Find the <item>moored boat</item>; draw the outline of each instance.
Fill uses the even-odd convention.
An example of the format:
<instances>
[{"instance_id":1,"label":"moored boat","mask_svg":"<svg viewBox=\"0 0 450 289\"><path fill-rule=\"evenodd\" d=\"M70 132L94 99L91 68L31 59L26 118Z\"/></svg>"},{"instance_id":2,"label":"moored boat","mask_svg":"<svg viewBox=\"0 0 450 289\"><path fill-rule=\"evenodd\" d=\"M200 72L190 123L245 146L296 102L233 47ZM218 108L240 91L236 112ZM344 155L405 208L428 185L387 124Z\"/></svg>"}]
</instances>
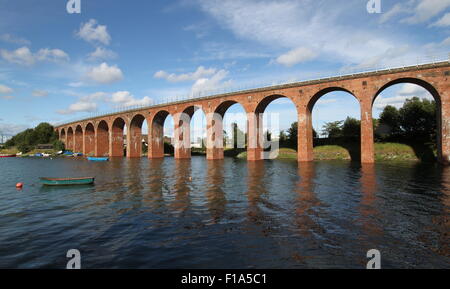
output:
<instances>
[{"instance_id":1,"label":"moored boat","mask_svg":"<svg viewBox=\"0 0 450 289\"><path fill-rule=\"evenodd\" d=\"M0 154L0 158L15 157L16 157L16 154Z\"/></svg>"},{"instance_id":2,"label":"moored boat","mask_svg":"<svg viewBox=\"0 0 450 289\"><path fill-rule=\"evenodd\" d=\"M90 161L99 162L107 161L110 159L107 157L88 157L86 158Z\"/></svg>"},{"instance_id":3,"label":"moored boat","mask_svg":"<svg viewBox=\"0 0 450 289\"><path fill-rule=\"evenodd\" d=\"M42 184L45 185L52 186L56 186L77 185L84 185L93 184L95 179L94 177L90 177L72 178L49 178L41 177L40 179Z\"/></svg>"}]
</instances>

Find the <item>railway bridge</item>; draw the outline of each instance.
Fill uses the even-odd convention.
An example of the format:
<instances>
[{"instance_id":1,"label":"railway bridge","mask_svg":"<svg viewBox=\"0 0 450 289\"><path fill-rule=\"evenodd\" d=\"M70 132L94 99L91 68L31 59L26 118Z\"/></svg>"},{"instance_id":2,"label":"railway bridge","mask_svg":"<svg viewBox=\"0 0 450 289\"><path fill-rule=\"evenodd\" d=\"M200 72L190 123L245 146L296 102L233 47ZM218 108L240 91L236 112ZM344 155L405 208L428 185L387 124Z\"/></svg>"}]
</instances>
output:
<instances>
[{"instance_id":1,"label":"railway bridge","mask_svg":"<svg viewBox=\"0 0 450 289\"><path fill-rule=\"evenodd\" d=\"M450 164L450 61L439 62L314 80L221 94L128 110L63 124L54 127L67 148L87 155L116 157L124 155L124 131L126 127L126 157L141 157L142 125L145 119L148 125L148 158L164 158L164 121L170 114L174 120L174 136L175 158L179 159L190 158L190 120L196 109L202 109L206 116L207 134L206 142L207 152L207 159L220 159L224 158L223 147L223 128L222 119L230 106L237 103L241 104L247 115L247 161L263 160L262 116L267 106L273 101L279 98L289 98L296 106L298 122L298 162L313 161L313 143L312 112L314 105L322 95L335 91L344 91L354 96L359 101L361 117L361 163L374 163L374 137L372 113L373 103L383 90L395 84L408 83L419 85L428 91L434 98L437 104L438 150L438 159L442 162Z\"/></svg>"}]
</instances>

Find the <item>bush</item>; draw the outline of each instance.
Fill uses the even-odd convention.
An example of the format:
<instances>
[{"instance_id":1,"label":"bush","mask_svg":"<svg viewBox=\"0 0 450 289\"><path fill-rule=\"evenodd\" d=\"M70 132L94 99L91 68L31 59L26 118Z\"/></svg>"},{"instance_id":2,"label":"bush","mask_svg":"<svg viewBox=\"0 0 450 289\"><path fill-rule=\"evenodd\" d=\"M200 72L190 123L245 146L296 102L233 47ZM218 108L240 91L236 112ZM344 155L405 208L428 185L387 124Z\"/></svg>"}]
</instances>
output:
<instances>
[{"instance_id":1,"label":"bush","mask_svg":"<svg viewBox=\"0 0 450 289\"><path fill-rule=\"evenodd\" d=\"M53 142L53 146L54 150L60 151L64 151L65 150L65 146L63 142L59 140L56 140Z\"/></svg>"},{"instance_id":2,"label":"bush","mask_svg":"<svg viewBox=\"0 0 450 289\"><path fill-rule=\"evenodd\" d=\"M26 153L32 150L33 149L30 145L23 143L22 143L18 145L17 144L17 148L20 152L25 153Z\"/></svg>"}]
</instances>

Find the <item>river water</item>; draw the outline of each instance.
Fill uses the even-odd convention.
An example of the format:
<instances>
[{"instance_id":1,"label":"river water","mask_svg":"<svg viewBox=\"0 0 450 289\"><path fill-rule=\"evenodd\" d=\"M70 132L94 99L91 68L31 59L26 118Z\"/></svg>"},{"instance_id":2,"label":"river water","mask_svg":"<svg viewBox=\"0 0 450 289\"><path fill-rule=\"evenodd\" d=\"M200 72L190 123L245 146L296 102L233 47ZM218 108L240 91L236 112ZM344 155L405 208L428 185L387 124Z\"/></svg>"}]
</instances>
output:
<instances>
[{"instance_id":1,"label":"river water","mask_svg":"<svg viewBox=\"0 0 450 289\"><path fill-rule=\"evenodd\" d=\"M69 249L78 249L81 253L81 268L366 268L368 249L380 250L382 268L450 268L449 228L450 192L450 168L409 162L363 165L342 161L323 161L300 165L295 161L266 161L254 163L230 158L220 161L208 161L203 157L194 157L190 160L176 160L169 158L158 160L118 158L104 163L92 163L82 159L61 158L57 159L17 158L0 159L0 268L65 268L67 261L66 254ZM96 176L95 185L78 187L54 188L41 187L38 177L50 177ZM24 182L24 190L15 190L16 182Z\"/></svg>"}]
</instances>

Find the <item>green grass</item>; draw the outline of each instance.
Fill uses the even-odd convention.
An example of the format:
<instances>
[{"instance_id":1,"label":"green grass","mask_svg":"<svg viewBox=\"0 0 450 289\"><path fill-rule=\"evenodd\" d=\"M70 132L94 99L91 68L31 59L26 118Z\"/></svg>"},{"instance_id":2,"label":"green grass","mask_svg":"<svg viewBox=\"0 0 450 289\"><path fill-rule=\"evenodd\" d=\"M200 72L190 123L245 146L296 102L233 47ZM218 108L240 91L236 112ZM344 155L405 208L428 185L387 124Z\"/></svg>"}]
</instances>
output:
<instances>
[{"instance_id":1,"label":"green grass","mask_svg":"<svg viewBox=\"0 0 450 289\"><path fill-rule=\"evenodd\" d=\"M412 160L416 161L419 160L415 153L414 149L410 146L405 144L395 143L375 143L375 160Z\"/></svg>"},{"instance_id":2,"label":"green grass","mask_svg":"<svg viewBox=\"0 0 450 289\"><path fill-rule=\"evenodd\" d=\"M18 148L12 147L10 148L8 148L0 149L0 154L15 154L19 152L17 149Z\"/></svg>"},{"instance_id":3,"label":"green grass","mask_svg":"<svg viewBox=\"0 0 450 289\"><path fill-rule=\"evenodd\" d=\"M397 143L375 143L375 160L402 160L417 161L419 160L415 153L414 149L408 145ZM323 146L317 146L313 148L314 156L314 160L351 160L350 154L346 148L336 145L325 145ZM289 148L280 148L277 159L297 159L297 151ZM235 157L242 159L247 158L247 152L243 151Z\"/></svg>"},{"instance_id":4,"label":"green grass","mask_svg":"<svg viewBox=\"0 0 450 289\"><path fill-rule=\"evenodd\" d=\"M317 160L350 160L351 158L349 153L348 150L340 146L336 145L323 145L325 146L320 146L314 147L313 151L314 153L314 159Z\"/></svg>"}]
</instances>

